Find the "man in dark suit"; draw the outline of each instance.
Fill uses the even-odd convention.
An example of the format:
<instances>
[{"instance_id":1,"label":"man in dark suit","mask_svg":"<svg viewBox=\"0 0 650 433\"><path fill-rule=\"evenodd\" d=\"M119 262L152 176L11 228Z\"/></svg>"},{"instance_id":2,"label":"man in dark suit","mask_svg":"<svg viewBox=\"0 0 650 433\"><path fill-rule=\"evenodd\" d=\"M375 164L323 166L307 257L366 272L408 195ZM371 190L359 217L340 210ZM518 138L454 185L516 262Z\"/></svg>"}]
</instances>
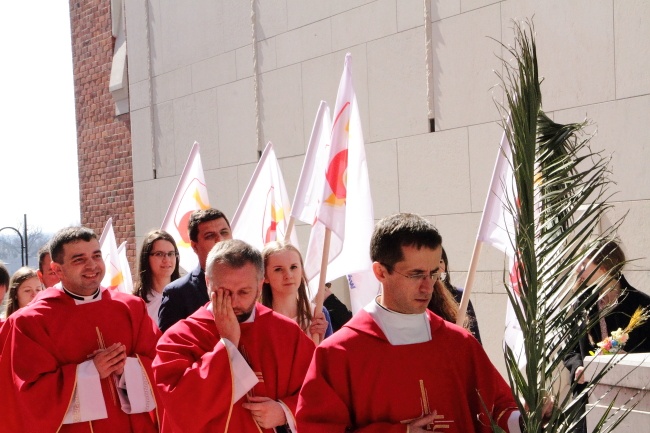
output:
<instances>
[{"instance_id":1,"label":"man in dark suit","mask_svg":"<svg viewBox=\"0 0 650 433\"><path fill-rule=\"evenodd\" d=\"M188 223L188 228L191 245L199 260L199 266L185 276L174 281L165 287L158 317L159 328L163 332L180 320L186 318L193 313L200 307L209 301L204 271L208 254L214 245L224 240L232 239L232 233L228 219L221 211L213 208L193 212Z\"/></svg>"}]
</instances>

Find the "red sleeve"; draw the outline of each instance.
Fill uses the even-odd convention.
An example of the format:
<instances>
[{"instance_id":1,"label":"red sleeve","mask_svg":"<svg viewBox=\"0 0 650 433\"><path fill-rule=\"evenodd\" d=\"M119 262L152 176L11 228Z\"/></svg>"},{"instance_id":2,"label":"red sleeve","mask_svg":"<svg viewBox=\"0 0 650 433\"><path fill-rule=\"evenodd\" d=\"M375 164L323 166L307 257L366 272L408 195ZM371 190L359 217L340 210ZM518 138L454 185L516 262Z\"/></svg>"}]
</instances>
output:
<instances>
[{"instance_id":1,"label":"red sleeve","mask_svg":"<svg viewBox=\"0 0 650 433\"><path fill-rule=\"evenodd\" d=\"M185 432L200 431L210 424L214 431L225 431L232 407L233 381L231 365L226 347L220 341L210 350L205 352L199 339L207 334L203 332L193 336L191 332L185 330L177 331L177 327L165 333L158 343L156 356L153 362L153 371L157 387L165 408L165 418L171 421L175 430ZM193 398L199 390L202 398Z\"/></svg>"},{"instance_id":2,"label":"red sleeve","mask_svg":"<svg viewBox=\"0 0 650 433\"><path fill-rule=\"evenodd\" d=\"M299 328L296 332L297 336L293 354L290 360L292 362L291 369L291 374L288 388L289 394L283 397L281 395L279 398L290 410L295 417L298 401L299 392L301 388L308 370L315 348L313 341Z\"/></svg>"},{"instance_id":3,"label":"red sleeve","mask_svg":"<svg viewBox=\"0 0 650 433\"><path fill-rule=\"evenodd\" d=\"M48 340L45 335L39 335L47 331L37 327L30 329L34 335L29 336L22 331L20 317L18 317L11 328L6 339L2 359L2 372L3 382L10 377L13 383L1 389L9 389L14 388L13 397L14 410L8 411L3 406L3 413L22 414L23 431L57 431L61 425L73 395L76 378L77 364L59 365L48 349L38 342ZM9 394L6 390L3 394Z\"/></svg>"},{"instance_id":4,"label":"red sleeve","mask_svg":"<svg viewBox=\"0 0 650 433\"><path fill-rule=\"evenodd\" d=\"M507 422L512 413L518 409L510 388L501 375L490 361L487 355L477 342L476 342L474 353L469 359L471 359L473 371L476 371L477 384L476 385L476 400L473 407L484 408L483 403L490 412L489 415L504 431L509 432ZM482 431L491 432L489 419L483 409L478 418L481 425L477 427L477 431Z\"/></svg>"},{"instance_id":5,"label":"red sleeve","mask_svg":"<svg viewBox=\"0 0 650 433\"><path fill-rule=\"evenodd\" d=\"M329 347L325 351L323 347L317 347L299 396L297 412L297 425L299 433L345 433L353 431L367 433L403 433L407 431L407 425L399 423L375 423L353 430L353 424L350 413L352 392L350 388L346 354L344 349Z\"/></svg>"},{"instance_id":6,"label":"red sleeve","mask_svg":"<svg viewBox=\"0 0 650 433\"><path fill-rule=\"evenodd\" d=\"M0 333L0 390L4 390L0 394L0 406L2 409L2 421L0 424L0 432L21 432L26 430L22 426L18 413L16 397L17 393L13 383L13 373L11 367L10 355L11 341L9 332L12 327L10 321L5 321Z\"/></svg>"}]
</instances>

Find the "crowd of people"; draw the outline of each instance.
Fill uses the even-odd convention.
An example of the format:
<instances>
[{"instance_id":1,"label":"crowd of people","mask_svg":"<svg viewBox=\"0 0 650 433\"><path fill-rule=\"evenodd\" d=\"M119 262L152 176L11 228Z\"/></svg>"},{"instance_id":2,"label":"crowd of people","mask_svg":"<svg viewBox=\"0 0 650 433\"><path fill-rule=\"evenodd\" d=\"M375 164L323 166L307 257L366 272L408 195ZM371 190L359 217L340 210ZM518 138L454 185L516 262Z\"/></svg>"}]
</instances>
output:
<instances>
[{"instance_id":1,"label":"crowd of people","mask_svg":"<svg viewBox=\"0 0 650 433\"><path fill-rule=\"evenodd\" d=\"M431 431L492 432L492 422L507 432L521 432L521 418L510 389L481 346L477 319L471 304L463 328L455 325L462 291L451 284L449 262L439 233L431 223L417 215L401 213L380 220L375 227L369 247L373 272L383 288L379 296L354 315L327 287L323 309L311 304L300 251L287 242L271 242L261 252L242 241L233 239L228 218L213 208L193 212L187 225L191 246L198 258L198 267L180 277L178 247L170 234L157 229L146 234L140 248L133 296L100 287L105 270L97 235L86 227L71 227L59 231L39 254L39 271L21 267L11 278L0 264L0 296L8 289L5 319L0 326L0 403L4 413L0 432L284 432L410 432ZM619 270L614 297L649 303L650 299L629 286ZM596 257L589 278L612 267ZM583 354L567 363L579 381ZM621 317L628 313L621 302Z\"/></svg>"}]
</instances>

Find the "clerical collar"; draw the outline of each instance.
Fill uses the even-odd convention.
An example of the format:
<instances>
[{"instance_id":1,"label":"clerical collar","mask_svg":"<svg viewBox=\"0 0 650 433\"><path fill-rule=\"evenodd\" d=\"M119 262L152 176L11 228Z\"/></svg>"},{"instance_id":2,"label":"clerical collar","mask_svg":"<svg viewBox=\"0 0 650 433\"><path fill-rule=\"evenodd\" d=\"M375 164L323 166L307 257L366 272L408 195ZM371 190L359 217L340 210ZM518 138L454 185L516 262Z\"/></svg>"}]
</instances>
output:
<instances>
[{"instance_id":1,"label":"clerical collar","mask_svg":"<svg viewBox=\"0 0 650 433\"><path fill-rule=\"evenodd\" d=\"M71 292L65 288L66 287L61 286L64 292L69 296L74 299L77 305L84 303L89 303L101 300L100 294L101 292L99 286L97 289L92 295L86 296L82 296Z\"/></svg>"},{"instance_id":2,"label":"clerical collar","mask_svg":"<svg viewBox=\"0 0 650 433\"><path fill-rule=\"evenodd\" d=\"M406 314L400 313L390 310L378 303L379 296L364 307L386 336L391 345L402 345L422 343L431 340L431 327L426 313L414 314Z\"/></svg>"}]
</instances>

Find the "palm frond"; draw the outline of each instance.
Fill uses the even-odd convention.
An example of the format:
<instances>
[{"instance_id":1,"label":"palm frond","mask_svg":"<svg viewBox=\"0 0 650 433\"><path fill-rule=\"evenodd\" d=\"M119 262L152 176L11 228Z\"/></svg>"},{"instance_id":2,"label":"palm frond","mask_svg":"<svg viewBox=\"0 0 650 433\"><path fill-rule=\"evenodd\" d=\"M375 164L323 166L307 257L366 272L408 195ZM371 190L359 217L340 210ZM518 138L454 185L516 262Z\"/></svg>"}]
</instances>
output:
<instances>
[{"instance_id":1,"label":"palm frond","mask_svg":"<svg viewBox=\"0 0 650 433\"><path fill-rule=\"evenodd\" d=\"M591 150L589 143L591 137L583 132L588 121L562 125L549 118L542 109L541 80L539 76L533 23L528 21L514 26L515 46L503 46L513 61L503 60L504 72L499 76L505 91L505 103L497 104L502 115L504 132L510 144L512 168L517 201L508 208L516 222L513 243L520 297L507 290L524 337L524 350L527 361L524 371L519 371L517 358L508 347L505 352L509 381L521 410L526 432L567 432L584 417L584 402L607 369L597 372L581 393L570 393L565 396L555 395L556 405L550 419L543 419L543 401L559 380L564 357L577 348L580 339L609 312L605 309L592 318L584 314L602 295L613 275L601 279L595 287L587 288L586 283L577 284L575 270L586 258L587 251L604 239L613 239L621 219L598 235L602 217L610 207L609 158ZM605 427L611 415L611 406L593 431L607 431L611 426Z\"/></svg>"}]
</instances>

